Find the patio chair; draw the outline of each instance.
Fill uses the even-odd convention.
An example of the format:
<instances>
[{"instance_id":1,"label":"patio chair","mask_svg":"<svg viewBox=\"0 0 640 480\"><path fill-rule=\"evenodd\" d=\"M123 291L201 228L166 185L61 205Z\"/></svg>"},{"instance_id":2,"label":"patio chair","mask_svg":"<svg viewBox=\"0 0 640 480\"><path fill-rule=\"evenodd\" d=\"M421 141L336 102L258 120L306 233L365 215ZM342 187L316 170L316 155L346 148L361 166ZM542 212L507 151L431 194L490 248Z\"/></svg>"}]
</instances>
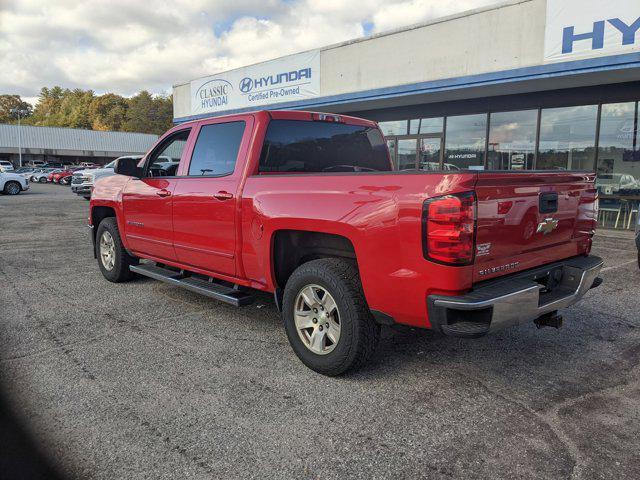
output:
<instances>
[{"instance_id":1,"label":"patio chair","mask_svg":"<svg viewBox=\"0 0 640 480\"><path fill-rule=\"evenodd\" d=\"M598 215L598 224L606 228L607 218L615 216L615 222L613 228L617 230L622 212L622 203L620 202L609 200L599 200Z\"/></svg>"},{"instance_id":2,"label":"patio chair","mask_svg":"<svg viewBox=\"0 0 640 480\"><path fill-rule=\"evenodd\" d=\"M627 230L631 229L632 222L633 216L635 213L637 219L637 217L639 212L639 204L637 203L633 203L635 204L632 204L629 211L629 215L626 228L627 228Z\"/></svg>"}]
</instances>

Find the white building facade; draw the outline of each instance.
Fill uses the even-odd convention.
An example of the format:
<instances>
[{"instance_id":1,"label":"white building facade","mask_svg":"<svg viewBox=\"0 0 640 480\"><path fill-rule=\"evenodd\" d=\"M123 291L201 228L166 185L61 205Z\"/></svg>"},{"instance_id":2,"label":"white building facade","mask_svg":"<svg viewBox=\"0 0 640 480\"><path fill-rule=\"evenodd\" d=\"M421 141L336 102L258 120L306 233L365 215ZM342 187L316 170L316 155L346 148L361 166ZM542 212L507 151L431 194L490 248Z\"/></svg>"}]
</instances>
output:
<instances>
[{"instance_id":1,"label":"white building facade","mask_svg":"<svg viewBox=\"0 0 640 480\"><path fill-rule=\"evenodd\" d=\"M640 187L640 150L638 107L640 96L640 3L636 0L514 0L492 6L373 36L269 61L175 85L173 90L175 122L258 109L300 109L349 114L380 121L397 169L458 169L462 168L503 170L542 169L597 170L602 194L614 196Z\"/></svg>"}]
</instances>

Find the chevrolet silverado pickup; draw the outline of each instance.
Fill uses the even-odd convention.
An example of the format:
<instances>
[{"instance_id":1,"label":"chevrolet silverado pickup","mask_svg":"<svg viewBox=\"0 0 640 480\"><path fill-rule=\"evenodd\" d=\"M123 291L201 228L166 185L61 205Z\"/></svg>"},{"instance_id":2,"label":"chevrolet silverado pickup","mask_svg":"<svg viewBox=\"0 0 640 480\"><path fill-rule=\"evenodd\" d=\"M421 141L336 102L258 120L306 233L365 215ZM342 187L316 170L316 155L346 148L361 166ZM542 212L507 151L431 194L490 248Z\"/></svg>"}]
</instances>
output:
<instances>
[{"instance_id":1,"label":"chevrolet silverado pickup","mask_svg":"<svg viewBox=\"0 0 640 480\"><path fill-rule=\"evenodd\" d=\"M602 260L590 255L597 214L597 193L592 172L560 171L395 170L383 137L375 122L346 116L306 112L264 111L193 121L171 128L141 160L123 157L115 162L115 175L95 182L88 219L98 265L106 280L122 283L137 273L238 306L251 304L256 290L273 293L291 346L303 363L317 372L334 376L364 364L377 346L381 325L401 324L432 329L456 337L477 337L511 325L533 322L539 327L561 325L559 310L573 304L598 284Z\"/></svg>"}]
</instances>

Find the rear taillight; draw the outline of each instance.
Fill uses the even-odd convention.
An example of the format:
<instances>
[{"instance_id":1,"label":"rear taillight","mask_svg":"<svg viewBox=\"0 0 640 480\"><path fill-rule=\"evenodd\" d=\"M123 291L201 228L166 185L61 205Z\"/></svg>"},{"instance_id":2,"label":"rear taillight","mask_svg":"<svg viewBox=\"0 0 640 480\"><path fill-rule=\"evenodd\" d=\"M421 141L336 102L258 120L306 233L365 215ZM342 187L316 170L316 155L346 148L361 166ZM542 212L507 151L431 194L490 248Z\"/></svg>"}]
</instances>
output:
<instances>
[{"instance_id":1,"label":"rear taillight","mask_svg":"<svg viewBox=\"0 0 640 480\"><path fill-rule=\"evenodd\" d=\"M474 192L466 192L459 194L448 195L427 200L424 204L423 211L423 251L425 258L437 263L459 266L473 264L475 248L476 205Z\"/></svg>"}]
</instances>

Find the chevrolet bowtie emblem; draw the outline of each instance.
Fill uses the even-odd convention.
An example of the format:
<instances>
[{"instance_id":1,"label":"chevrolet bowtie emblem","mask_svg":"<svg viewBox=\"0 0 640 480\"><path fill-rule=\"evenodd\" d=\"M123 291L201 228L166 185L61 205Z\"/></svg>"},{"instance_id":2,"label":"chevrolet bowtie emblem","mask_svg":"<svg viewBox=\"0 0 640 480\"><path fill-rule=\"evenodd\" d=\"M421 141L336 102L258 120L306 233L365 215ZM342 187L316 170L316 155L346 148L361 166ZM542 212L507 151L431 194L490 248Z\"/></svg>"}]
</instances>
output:
<instances>
[{"instance_id":1,"label":"chevrolet bowtie emblem","mask_svg":"<svg viewBox=\"0 0 640 480\"><path fill-rule=\"evenodd\" d=\"M547 218L539 223L537 227L537 233L542 233L545 235L550 233L558 227L559 221L553 218Z\"/></svg>"}]
</instances>

